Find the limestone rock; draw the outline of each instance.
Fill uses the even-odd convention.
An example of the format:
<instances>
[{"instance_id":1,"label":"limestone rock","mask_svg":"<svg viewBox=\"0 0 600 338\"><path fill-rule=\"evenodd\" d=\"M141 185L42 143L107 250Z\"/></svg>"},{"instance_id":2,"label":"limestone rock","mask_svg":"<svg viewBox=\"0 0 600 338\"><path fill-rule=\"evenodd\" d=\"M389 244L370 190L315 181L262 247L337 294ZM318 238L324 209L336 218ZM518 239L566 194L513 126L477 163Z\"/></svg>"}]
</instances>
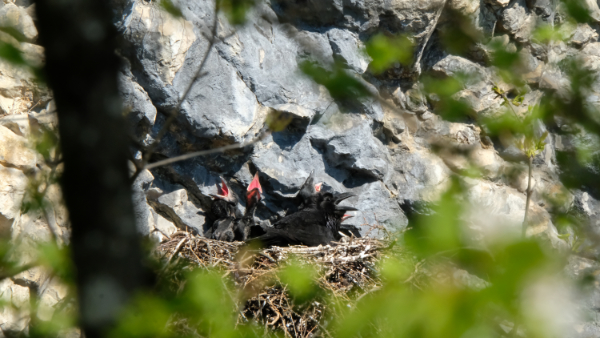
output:
<instances>
[{"instance_id":1,"label":"limestone rock","mask_svg":"<svg viewBox=\"0 0 600 338\"><path fill-rule=\"evenodd\" d=\"M28 147L25 138L16 134L4 126L0 126L0 163L4 166L17 168L21 170L28 171L32 170L35 167L37 158L36 153Z\"/></svg>"},{"instance_id":2,"label":"limestone rock","mask_svg":"<svg viewBox=\"0 0 600 338\"><path fill-rule=\"evenodd\" d=\"M129 43L135 46L136 59L144 68L145 76L153 80L156 84L171 85L176 74L183 65L187 51L196 39L196 35L190 22L180 18L176 18L163 10L153 3L135 2L124 20L123 34Z\"/></svg>"},{"instance_id":3,"label":"limestone rock","mask_svg":"<svg viewBox=\"0 0 600 338\"><path fill-rule=\"evenodd\" d=\"M148 133L151 127L155 123L157 111L144 89L136 82L134 80L129 68L125 68L120 73L118 78L119 82L119 91L120 95L123 100L123 108L127 114L128 119L132 127L132 134L140 138L144 138L144 134Z\"/></svg>"},{"instance_id":4,"label":"limestone rock","mask_svg":"<svg viewBox=\"0 0 600 338\"><path fill-rule=\"evenodd\" d=\"M0 283L0 299L14 306L3 306L0 310L0 332L7 336L16 336L27 333L29 321L29 299L30 295L27 287L17 285L10 278L5 278Z\"/></svg>"},{"instance_id":5,"label":"limestone rock","mask_svg":"<svg viewBox=\"0 0 600 338\"><path fill-rule=\"evenodd\" d=\"M352 224L359 228L362 234L377 238L381 238L385 236L386 232L392 233L396 233L402 230L407 226L408 222L397 201L393 199L393 195L391 193L382 182L376 181L371 183L367 183L350 190L358 196L350 199L343 204L351 205L360 210L352 212L355 217L351 218L344 222L346 224ZM382 225L384 229L376 227Z\"/></svg>"},{"instance_id":6,"label":"limestone rock","mask_svg":"<svg viewBox=\"0 0 600 338\"><path fill-rule=\"evenodd\" d=\"M596 337L600 335L600 321L597 316L598 308L600 308L600 281L598 277L600 270L600 264L595 260L590 259L575 255L570 255L564 270L567 276L575 283L584 283L589 286L582 289L577 298L577 309L583 313L578 324L574 325L576 333L572 335L575 337Z\"/></svg>"},{"instance_id":7,"label":"limestone rock","mask_svg":"<svg viewBox=\"0 0 600 338\"><path fill-rule=\"evenodd\" d=\"M147 236L155 229L155 217L152 209L148 204L146 197L146 193L150 188L154 178L150 172L144 169L136 179L132 186L133 193L132 197L137 229L140 234Z\"/></svg>"},{"instance_id":8,"label":"limestone rock","mask_svg":"<svg viewBox=\"0 0 600 338\"><path fill-rule=\"evenodd\" d=\"M325 149L325 157L331 167L339 167L378 179L384 179L388 173L390 166L391 159L387 150L379 140L373 137L371 128L365 123L363 123L341 134L335 135L328 140L313 138L316 142L323 142Z\"/></svg>"},{"instance_id":9,"label":"limestone rock","mask_svg":"<svg viewBox=\"0 0 600 338\"><path fill-rule=\"evenodd\" d=\"M574 32L569 41L573 45L578 48L580 48L590 42L597 42L599 37L598 33L587 24L578 24Z\"/></svg>"},{"instance_id":10,"label":"limestone rock","mask_svg":"<svg viewBox=\"0 0 600 338\"><path fill-rule=\"evenodd\" d=\"M165 240L173 234L179 230L173 223L154 211L153 211L155 230L149 235L153 238L159 243Z\"/></svg>"},{"instance_id":11,"label":"limestone rock","mask_svg":"<svg viewBox=\"0 0 600 338\"><path fill-rule=\"evenodd\" d=\"M188 197L187 191L180 186L174 186L177 190L166 192L156 188L149 192L148 196L148 200L155 210L176 225L180 229L186 231L192 231L198 234L203 234L205 230L205 218L202 211L191 202Z\"/></svg>"},{"instance_id":12,"label":"limestone rock","mask_svg":"<svg viewBox=\"0 0 600 338\"><path fill-rule=\"evenodd\" d=\"M469 237L474 242L480 241L487 242L501 240L505 238L517 238L521 236L522 226L525 210L525 195L511 188L479 180L465 179L467 185L466 196L470 206L467 213L463 216L465 223L472 232ZM558 237L558 233L547 211L532 203L528 217L527 236L534 236L546 242L552 248L563 251L567 249L566 243Z\"/></svg>"},{"instance_id":13,"label":"limestone rock","mask_svg":"<svg viewBox=\"0 0 600 338\"><path fill-rule=\"evenodd\" d=\"M20 170L0 165L0 236L5 238L10 236L10 229L15 220L19 217L20 213L21 204L27 184L27 178Z\"/></svg>"},{"instance_id":14,"label":"limestone rock","mask_svg":"<svg viewBox=\"0 0 600 338\"><path fill-rule=\"evenodd\" d=\"M30 134L30 127L27 115L23 114L14 114L16 115L5 116L0 118L0 126L3 126L7 128L17 135L19 136L26 137Z\"/></svg>"},{"instance_id":15,"label":"limestone rock","mask_svg":"<svg viewBox=\"0 0 600 338\"><path fill-rule=\"evenodd\" d=\"M44 95L47 95L47 90L41 87L32 73L27 69L20 67L16 67L4 60L0 60L0 115L8 115L26 112L37 102L45 100Z\"/></svg>"},{"instance_id":16,"label":"limestone rock","mask_svg":"<svg viewBox=\"0 0 600 338\"><path fill-rule=\"evenodd\" d=\"M509 5L502 13L501 22L502 26L513 35L516 41L520 42L524 42L528 41L535 26L536 20L535 15L530 12L524 0L518 0Z\"/></svg>"},{"instance_id":17,"label":"limestone rock","mask_svg":"<svg viewBox=\"0 0 600 338\"><path fill-rule=\"evenodd\" d=\"M369 58L364 51L361 50L361 44L359 39L352 33L342 29L332 28L327 33L330 42L334 57L339 60L350 69L360 74L365 72L369 63Z\"/></svg>"},{"instance_id":18,"label":"limestone rock","mask_svg":"<svg viewBox=\"0 0 600 338\"><path fill-rule=\"evenodd\" d=\"M395 149L392 153L392 159L394 166L394 172L386 182L386 186L397 196L397 200L402 204L404 200L415 201L434 201L438 199L443 191L448 187L449 179L451 172L441 159L433 154L429 151L421 148L412 143L408 149Z\"/></svg>"},{"instance_id":19,"label":"limestone rock","mask_svg":"<svg viewBox=\"0 0 600 338\"><path fill-rule=\"evenodd\" d=\"M55 278L51 278L48 282L42 289L41 293L39 296L39 303L36 315L40 320L45 321L50 321L53 319L53 315L56 310L57 305L60 305L60 302L64 300L68 293L68 287Z\"/></svg>"},{"instance_id":20,"label":"limestone rock","mask_svg":"<svg viewBox=\"0 0 600 338\"><path fill-rule=\"evenodd\" d=\"M21 35L20 38L22 38L29 42L35 41L38 35L38 33L33 21L25 9L19 7L11 3L0 6L0 26L13 28Z\"/></svg>"},{"instance_id":21,"label":"limestone rock","mask_svg":"<svg viewBox=\"0 0 600 338\"><path fill-rule=\"evenodd\" d=\"M255 100L264 106L274 108L278 105L292 103L312 112L313 115L326 109L331 102L329 95L326 90L302 74L298 64L304 61L316 61L325 66L333 61L333 51L327 34L314 31L304 31L287 24L280 24L272 9L265 5L261 5L258 11L264 14L251 17L255 24L236 31L234 35L223 43L215 46L226 63L232 65L235 71L255 96ZM197 24L202 24L198 19Z\"/></svg>"}]
</instances>

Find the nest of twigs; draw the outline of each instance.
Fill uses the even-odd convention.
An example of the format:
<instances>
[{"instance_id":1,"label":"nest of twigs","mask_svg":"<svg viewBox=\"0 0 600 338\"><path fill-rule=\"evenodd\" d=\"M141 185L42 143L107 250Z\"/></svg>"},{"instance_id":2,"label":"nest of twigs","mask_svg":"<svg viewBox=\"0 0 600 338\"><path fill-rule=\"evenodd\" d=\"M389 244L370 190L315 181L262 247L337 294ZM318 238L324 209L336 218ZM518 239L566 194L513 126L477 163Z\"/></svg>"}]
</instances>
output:
<instances>
[{"instance_id":1,"label":"nest of twigs","mask_svg":"<svg viewBox=\"0 0 600 338\"><path fill-rule=\"evenodd\" d=\"M176 260L184 259L201 268L221 269L248 297L238 319L243 322L253 319L270 329L282 330L286 336L299 337L311 337L323 334L322 320L328 315L335 315L321 302L315 299L308 304L295 304L285 285L277 279L277 272L288 264L291 257L302 264L309 264L317 270L315 281L329 298L347 303L351 302L380 287L380 281L377 275L376 264L385 254L386 250L392 247L393 242L366 238L346 238L341 242L325 246L313 247L296 246L290 247L276 247L260 250L253 250L242 242L226 242L208 239L185 232L179 232L172 235L171 239L159 245L156 252L171 265Z\"/></svg>"}]
</instances>

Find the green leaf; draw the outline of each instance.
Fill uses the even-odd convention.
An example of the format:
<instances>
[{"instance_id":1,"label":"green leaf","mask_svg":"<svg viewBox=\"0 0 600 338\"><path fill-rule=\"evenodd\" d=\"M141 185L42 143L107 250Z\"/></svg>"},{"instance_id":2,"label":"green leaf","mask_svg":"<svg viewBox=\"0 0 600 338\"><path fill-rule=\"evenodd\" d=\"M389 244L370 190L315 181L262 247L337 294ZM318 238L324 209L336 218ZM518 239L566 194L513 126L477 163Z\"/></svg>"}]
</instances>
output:
<instances>
[{"instance_id":1,"label":"green leaf","mask_svg":"<svg viewBox=\"0 0 600 338\"><path fill-rule=\"evenodd\" d=\"M548 43L551 41L561 41L567 38L561 30L557 29L550 25L540 25L533 33L533 39L539 42L544 43Z\"/></svg>"},{"instance_id":2,"label":"green leaf","mask_svg":"<svg viewBox=\"0 0 600 338\"><path fill-rule=\"evenodd\" d=\"M219 8L227 17L231 24L236 25L244 24L246 21L246 17L247 13L255 4L255 0L218 0L218 4Z\"/></svg>"},{"instance_id":3,"label":"green leaf","mask_svg":"<svg viewBox=\"0 0 600 338\"><path fill-rule=\"evenodd\" d=\"M412 63L413 55L413 43L406 37L402 35L396 36L387 36L383 34L377 34L368 41L366 45L366 51L372 59L369 67L373 73L378 74L382 73L390 67L397 63L405 65Z\"/></svg>"},{"instance_id":4,"label":"green leaf","mask_svg":"<svg viewBox=\"0 0 600 338\"><path fill-rule=\"evenodd\" d=\"M161 0L159 4L166 11L172 15L176 17L182 17L183 15L180 9L170 0Z\"/></svg>"},{"instance_id":5,"label":"green leaf","mask_svg":"<svg viewBox=\"0 0 600 338\"><path fill-rule=\"evenodd\" d=\"M524 96L520 95L518 95L512 100L512 104L516 106L520 106L524 100Z\"/></svg>"},{"instance_id":6,"label":"green leaf","mask_svg":"<svg viewBox=\"0 0 600 338\"><path fill-rule=\"evenodd\" d=\"M565 0L564 2L566 6L567 11L571 18L580 23L589 23L595 21L590 15L591 11L588 4L585 0Z\"/></svg>"},{"instance_id":7,"label":"green leaf","mask_svg":"<svg viewBox=\"0 0 600 338\"><path fill-rule=\"evenodd\" d=\"M0 41L0 58L17 65L22 65L26 64L25 60L23 59L22 54L20 50L14 46L12 44Z\"/></svg>"},{"instance_id":8,"label":"green leaf","mask_svg":"<svg viewBox=\"0 0 600 338\"><path fill-rule=\"evenodd\" d=\"M334 64L333 69L329 70L311 62L306 61L300 64L300 68L304 73L310 77L316 82L326 87L332 97L337 100L355 100L367 97L371 95L365 84L356 77L350 74L339 64Z\"/></svg>"},{"instance_id":9,"label":"green leaf","mask_svg":"<svg viewBox=\"0 0 600 338\"><path fill-rule=\"evenodd\" d=\"M306 264L302 264L297 260L293 259L278 275L281 282L287 288L294 299L299 304L304 303L310 299L314 298L318 293L318 287L314 281L317 275L317 271L312 267Z\"/></svg>"}]
</instances>

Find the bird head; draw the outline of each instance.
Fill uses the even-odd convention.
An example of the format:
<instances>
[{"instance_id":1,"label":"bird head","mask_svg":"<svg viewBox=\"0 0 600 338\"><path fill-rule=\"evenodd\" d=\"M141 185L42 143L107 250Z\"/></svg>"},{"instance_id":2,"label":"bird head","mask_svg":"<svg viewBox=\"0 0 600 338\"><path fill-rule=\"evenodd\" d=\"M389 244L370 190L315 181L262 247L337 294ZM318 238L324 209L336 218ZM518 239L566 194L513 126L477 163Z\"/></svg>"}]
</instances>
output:
<instances>
[{"instance_id":1,"label":"bird head","mask_svg":"<svg viewBox=\"0 0 600 338\"><path fill-rule=\"evenodd\" d=\"M339 203L346 199L347 199L356 195L352 193L341 193L334 196L335 214L336 216L340 218L342 222L349 218L354 217L354 216L345 212L349 211L357 211L358 209L348 206L340 206Z\"/></svg>"},{"instance_id":2,"label":"bird head","mask_svg":"<svg viewBox=\"0 0 600 338\"><path fill-rule=\"evenodd\" d=\"M220 187L217 183L218 192L215 196L215 194L211 194L209 195L215 199L220 199L232 204L237 204L238 200L237 197L230 188L227 184L223 177L220 177L221 183Z\"/></svg>"},{"instance_id":3,"label":"bird head","mask_svg":"<svg viewBox=\"0 0 600 338\"><path fill-rule=\"evenodd\" d=\"M342 222L352 217L354 217L355 216L348 213L346 212L351 211L357 211L358 209L348 206L342 206L336 205L335 208L335 215L340 218L341 222Z\"/></svg>"},{"instance_id":4,"label":"bird head","mask_svg":"<svg viewBox=\"0 0 600 338\"><path fill-rule=\"evenodd\" d=\"M247 201L247 210L255 205L260 201L262 192L262 188L260 184L259 179L258 173L256 173L252 181L249 186L248 186L246 195Z\"/></svg>"}]
</instances>

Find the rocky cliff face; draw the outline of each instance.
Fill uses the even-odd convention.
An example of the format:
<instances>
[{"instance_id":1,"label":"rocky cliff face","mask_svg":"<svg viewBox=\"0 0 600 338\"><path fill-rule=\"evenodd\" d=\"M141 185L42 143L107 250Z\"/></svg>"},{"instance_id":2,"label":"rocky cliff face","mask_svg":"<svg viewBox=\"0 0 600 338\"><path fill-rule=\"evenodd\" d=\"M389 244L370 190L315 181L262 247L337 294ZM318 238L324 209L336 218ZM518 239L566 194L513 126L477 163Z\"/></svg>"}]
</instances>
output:
<instances>
[{"instance_id":1,"label":"rocky cliff face","mask_svg":"<svg viewBox=\"0 0 600 338\"><path fill-rule=\"evenodd\" d=\"M408 224L401 207L405 203L434 200L447 187L451 173L461 173L472 162L483 168L484 178L467 180L472 189L473 214L465 216L477 224L477 210L485 210L505 231L518 233L525 208L526 175L522 164L504 161L501 151L481 140L481 129L475 124L446 122L436 114L435 106L423 97L420 74L433 72L442 78L464 73L473 75L460 93L476 114L495 115L504 101L492 88L496 80L492 71L480 64L486 49L474 50L471 59L448 54L440 45L438 37L450 24L449 14L459 11L471 22L479 35L492 35L508 48L516 48L516 43L526 44L532 27L539 21L550 20L522 1L509 4L496 3L427 1L359 2L348 5L334 2L312 2L296 4L293 0L259 4L252 12L247 26L231 27L225 18L218 18L218 40L203 69L205 75L194 84L159 152L166 157L251 139L258 133L270 108L294 115L295 124L283 132L271 135L254 146L236 152L192 159L147 173L139 185L141 200L150 193L153 207L138 206L156 215L139 224L145 234L153 232L161 216L178 226L201 230L203 223L202 200L215 191L218 174L235 179L239 191L257 169L266 188L265 207L259 211L262 219L283 213L294 194L312 170L333 191L349 190L360 196L354 204L360 211L348 222L360 227L365 235L375 223L397 232ZM183 19L170 16L150 2L124 2L117 23L125 43L121 53L129 62L121 78L122 90L140 141L148 144L164 122L164 115L174 108L204 58L214 17L211 2L182 3ZM350 74L367 79L367 85L389 104L367 100L340 107L323 86L318 85L301 72L299 65L305 59L329 65L339 60ZM415 43L415 56L411 66L397 66L376 77L367 70L370 59L363 51L365 41L379 31L407 34ZM536 222L531 231L546 237L556 246L562 245L542 197L548 191L562 191L554 159L555 148L552 141L536 160L535 181L536 201L531 208ZM528 55L531 86L544 87L552 74L558 75L546 57L536 58L531 44L523 47L521 52ZM467 155L437 154L430 149L437 141L461 146ZM519 109L538 103L544 93L538 89L531 89ZM597 35L590 27L577 27L577 32L587 32L586 45L593 45ZM578 50L567 45L558 59ZM571 196L564 201L566 209L574 202ZM517 172L516 178L506 178L509 171Z\"/></svg>"},{"instance_id":2,"label":"rocky cliff face","mask_svg":"<svg viewBox=\"0 0 600 338\"><path fill-rule=\"evenodd\" d=\"M295 119L285 131L271 134L252 146L220 154L198 157L141 173L134 185L139 232L159 240L181 228L203 232L208 195L215 192L219 174L232 180L232 188L240 193L258 170L266 195L257 215L265 220L284 213L292 198L311 171L332 191L352 191L359 196L352 202L360 211L346 223L357 225L364 235L381 236L380 225L389 231L401 231L409 223L402 207L416 202L433 201L449 186L451 176L457 174L469 188L466 197L469 206L463 218L475 238L520 233L525 207L526 167L511 147L489 142L479 126L468 121L450 122L439 117L434 98L424 96L421 75L434 74L439 80L460 74L472 75L458 94L476 116L493 117L502 109L503 100L494 89L499 81L492 68L484 66L490 52L481 44L459 57L444 49L439 37L452 29L454 15L458 13L473 26L473 34L487 36L510 51L518 51L525 61L521 70L530 88L516 112L523 115L546 95L565 95L571 83L561 69L561 61L574 57L593 71L600 62L597 23L571 25L566 42L542 44L532 38L534 27L561 21L554 1L453 0L445 1L313 1L275 0L259 3L250 13L248 24L235 28L223 17L214 17L213 1L178 1L184 17L174 17L160 9L154 1L117 1L115 23L122 35L124 68L118 79L133 137L144 146L150 144L181 97L207 53L213 21L218 21L216 43L206 59L201 78L196 81L155 154L155 159L251 140L261 131L270 108L290 113ZM26 71L0 60L0 234L20 243L49 239L53 231L62 241L68 241L68 224L56 184L47 189L52 202L45 211L25 212L20 208L29 180L50 170L38 154L31 150L31 139L40 133L40 126L56 126L50 93ZM556 152L571 153L582 135L561 132L569 128L551 129L545 149L534 158L530 235L542 237L556 249L564 250L568 244L560 239L552 217L556 209L577 211L599 232L598 196L587 190L568 190L560 183ZM47 309L44 320L52 317L52 308L65 294L43 271L32 270L0 283L0 296L16 305L0 313L0 327L6 336L26 330L29 292L37 292ZM372 99L341 105L328 92L301 72L300 63L307 60L326 64L341 63L347 72L362 80L382 101ZM406 34L416 45L411 65L394 67L375 77L368 69L370 59L363 49L370 36L382 32ZM23 34L23 42L13 41L31 62L43 63L43 50L35 44L37 33L32 8L27 0L18 0L0 5L0 26L11 26ZM595 262L573 259L573 273L594 267ZM475 163L484 175L478 178L460 176ZM454 144L461 152L435 152L436 144ZM586 98L589 105L599 106L600 86ZM597 325L589 322L580 333L593 332L598 336ZM591 1L592 17L600 18L598 6ZM560 205L548 202L549 197L563 195ZM600 308L597 296L587 307ZM540 123L540 133L549 129Z\"/></svg>"}]
</instances>

